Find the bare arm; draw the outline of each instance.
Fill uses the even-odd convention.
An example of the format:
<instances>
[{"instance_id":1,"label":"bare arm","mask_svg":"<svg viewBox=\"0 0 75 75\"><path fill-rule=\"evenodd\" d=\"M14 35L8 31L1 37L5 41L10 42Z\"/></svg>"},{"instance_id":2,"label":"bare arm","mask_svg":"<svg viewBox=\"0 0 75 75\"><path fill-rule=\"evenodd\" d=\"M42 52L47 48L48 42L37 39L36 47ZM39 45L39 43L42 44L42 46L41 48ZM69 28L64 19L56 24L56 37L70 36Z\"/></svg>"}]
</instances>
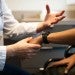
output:
<instances>
[{"instance_id":1,"label":"bare arm","mask_svg":"<svg viewBox=\"0 0 75 75\"><path fill-rule=\"evenodd\" d=\"M49 34L47 38L49 42L53 43L62 44L75 45L75 28L71 29L59 32Z\"/></svg>"},{"instance_id":2,"label":"bare arm","mask_svg":"<svg viewBox=\"0 0 75 75\"><path fill-rule=\"evenodd\" d=\"M47 36L47 39L50 43L61 44L74 45L75 45L75 28L74 28L72 29L71 29L59 32L51 33ZM41 44L42 42L42 35L39 36L30 41L30 43L36 43Z\"/></svg>"}]
</instances>

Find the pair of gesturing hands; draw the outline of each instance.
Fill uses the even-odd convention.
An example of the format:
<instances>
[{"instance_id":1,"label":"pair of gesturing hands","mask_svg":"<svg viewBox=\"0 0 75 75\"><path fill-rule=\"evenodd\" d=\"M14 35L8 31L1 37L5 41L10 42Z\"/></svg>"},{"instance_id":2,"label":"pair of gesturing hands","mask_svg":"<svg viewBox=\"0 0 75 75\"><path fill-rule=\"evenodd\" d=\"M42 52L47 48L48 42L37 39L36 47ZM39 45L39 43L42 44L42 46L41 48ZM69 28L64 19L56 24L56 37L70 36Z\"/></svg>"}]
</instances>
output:
<instances>
[{"instance_id":1,"label":"pair of gesturing hands","mask_svg":"<svg viewBox=\"0 0 75 75\"><path fill-rule=\"evenodd\" d=\"M35 40L31 37L24 39L12 45L7 46L7 54L16 55L20 57L21 58L31 58L31 56L36 54L37 51L38 53L38 49L41 48L40 41L42 40L36 40L38 39ZM60 11L62 12L52 14L50 11L50 9L48 5L46 5L46 9L47 11L44 21L43 20L42 24L39 24L42 26L38 26L39 30L40 31L41 31L49 27L53 24L55 24L64 18L66 17L64 15L63 17L64 11ZM75 64L75 54L73 55L68 58L64 58L64 59L53 63L48 66L49 67L61 65L66 64L68 65L66 69L65 68L65 73L69 73L68 72Z\"/></svg>"}]
</instances>

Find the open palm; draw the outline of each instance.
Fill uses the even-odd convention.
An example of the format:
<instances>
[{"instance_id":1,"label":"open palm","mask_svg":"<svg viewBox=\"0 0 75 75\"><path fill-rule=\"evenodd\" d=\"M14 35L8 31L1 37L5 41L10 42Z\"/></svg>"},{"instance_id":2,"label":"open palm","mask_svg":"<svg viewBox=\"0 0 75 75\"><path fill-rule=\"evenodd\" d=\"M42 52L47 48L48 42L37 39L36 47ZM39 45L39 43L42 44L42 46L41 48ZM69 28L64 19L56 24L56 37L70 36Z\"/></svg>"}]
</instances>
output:
<instances>
[{"instance_id":1,"label":"open palm","mask_svg":"<svg viewBox=\"0 0 75 75\"><path fill-rule=\"evenodd\" d=\"M64 18L66 17L64 15L63 17L64 11L58 12L60 13L52 14L51 14L50 10L49 5L46 5L47 15L46 13L45 20L44 19L45 23L49 25L54 24L58 22Z\"/></svg>"}]
</instances>

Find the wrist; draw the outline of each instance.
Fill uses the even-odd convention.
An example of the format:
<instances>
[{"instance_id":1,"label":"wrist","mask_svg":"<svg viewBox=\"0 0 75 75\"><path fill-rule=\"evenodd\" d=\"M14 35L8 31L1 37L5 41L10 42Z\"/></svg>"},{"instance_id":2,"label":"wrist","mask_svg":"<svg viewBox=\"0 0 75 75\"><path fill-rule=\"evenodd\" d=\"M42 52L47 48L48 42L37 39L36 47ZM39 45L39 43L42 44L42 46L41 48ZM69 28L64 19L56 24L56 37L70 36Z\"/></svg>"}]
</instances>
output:
<instances>
[{"instance_id":1,"label":"wrist","mask_svg":"<svg viewBox=\"0 0 75 75\"><path fill-rule=\"evenodd\" d=\"M7 58L9 58L15 56L15 52L16 48L14 44L12 45L7 45L6 48L6 52Z\"/></svg>"},{"instance_id":2,"label":"wrist","mask_svg":"<svg viewBox=\"0 0 75 75\"><path fill-rule=\"evenodd\" d=\"M52 34L51 32L47 37L48 42L53 43L54 39L53 35L54 36L53 32Z\"/></svg>"},{"instance_id":3,"label":"wrist","mask_svg":"<svg viewBox=\"0 0 75 75\"><path fill-rule=\"evenodd\" d=\"M44 30L47 26L48 25L44 22L40 22L37 28L36 32L38 33Z\"/></svg>"},{"instance_id":4,"label":"wrist","mask_svg":"<svg viewBox=\"0 0 75 75\"><path fill-rule=\"evenodd\" d=\"M42 35L38 36L38 43L41 44L42 42Z\"/></svg>"},{"instance_id":5,"label":"wrist","mask_svg":"<svg viewBox=\"0 0 75 75\"><path fill-rule=\"evenodd\" d=\"M39 36L34 38L28 43L37 44L41 44L42 42L42 35Z\"/></svg>"}]
</instances>

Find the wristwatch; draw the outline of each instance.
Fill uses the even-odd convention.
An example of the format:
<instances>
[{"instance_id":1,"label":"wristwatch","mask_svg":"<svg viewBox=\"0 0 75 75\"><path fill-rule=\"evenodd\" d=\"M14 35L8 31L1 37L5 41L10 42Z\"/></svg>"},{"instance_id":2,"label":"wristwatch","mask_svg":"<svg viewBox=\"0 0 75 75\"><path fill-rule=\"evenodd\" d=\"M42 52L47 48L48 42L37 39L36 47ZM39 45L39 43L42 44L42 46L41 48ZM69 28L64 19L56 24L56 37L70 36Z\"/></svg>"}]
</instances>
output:
<instances>
[{"instance_id":1,"label":"wristwatch","mask_svg":"<svg viewBox=\"0 0 75 75\"><path fill-rule=\"evenodd\" d=\"M49 44L48 40L47 39L48 34L50 34L50 32L42 32L42 35L43 43L48 44Z\"/></svg>"}]
</instances>

